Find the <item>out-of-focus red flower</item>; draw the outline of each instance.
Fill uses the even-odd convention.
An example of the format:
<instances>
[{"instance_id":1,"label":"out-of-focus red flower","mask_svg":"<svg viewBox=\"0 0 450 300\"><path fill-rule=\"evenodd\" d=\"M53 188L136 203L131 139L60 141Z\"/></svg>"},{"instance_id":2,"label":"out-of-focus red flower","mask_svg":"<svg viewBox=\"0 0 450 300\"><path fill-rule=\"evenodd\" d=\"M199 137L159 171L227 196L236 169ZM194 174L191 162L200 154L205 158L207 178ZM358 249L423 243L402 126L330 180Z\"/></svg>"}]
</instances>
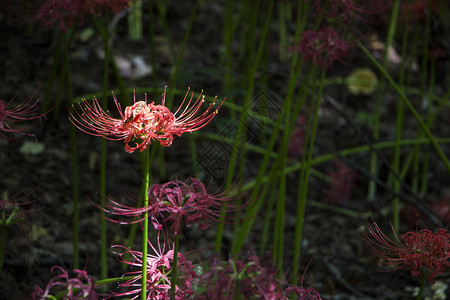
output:
<instances>
[{"instance_id":1,"label":"out-of-focus red flower","mask_svg":"<svg viewBox=\"0 0 450 300\"><path fill-rule=\"evenodd\" d=\"M336 169L328 173L328 175L330 178L330 182L328 187L325 191L326 197L325 201L329 203L342 205L346 203L351 192L355 185L355 182L357 178L357 174L354 169L350 168L346 164L339 160L334 161Z\"/></svg>"},{"instance_id":2,"label":"out-of-focus red flower","mask_svg":"<svg viewBox=\"0 0 450 300\"><path fill-rule=\"evenodd\" d=\"M197 285L196 291L194 299L215 299L222 300L243 299L268 299L272 300L285 299L281 288L282 283L277 277L277 270L271 263L269 259L261 259L253 253L247 256L242 256L241 260L235 260L230 258L226 261L222 261L216 256L212 257L209 263L209 269L196 279L193 283Z\"/></svg>"},{"instance_id":3,"label":"out-of-focus red flower","mask_svg":"<svg viewBox=\"0 0 450 300\"><path fill-rule=\"evenodd\" d=\"M136 0L59 0L47 0L40 9L36 17L37 21L42 21L45 25L50 26L57 22L59 22L61 28L64 32L67 28L71 28L75 25L82 25L85 15L99 15L102 10L111 9L116 14L121 10L128 7L129 3Z\"/></svg>"},{"instance_id":4,"label":"out-of-focus red flower","mask_svg":"<svg viewBox=\"0 0 450 300\"><path fill-rule=\"evenodd\" d=\"M35 287L35 290L32 294L32 300L38 300L53 299L58 293L65 292L61 299L67 300L78 299L84 299L93 300L100 299L95 290L95 281L89 277L86 271L77 269L73 270L77 277L70 277L69 273L63 268L59 266L53 266L51 269L52 274L58 271L62 274L57 275L49 281L45 289L44 290L38 286Z\"/></svg>"},{"instance_id":5,"label":"out-of-focus red flower","mask_svg":"<svg viewBox=\"0 0 450 300\"><path fill-rule=\"evenodd\" d=\"M193 101L194 91L188 100L189 89L179 107L174 114L164 105L166 92L163 93L162 105L157 105L152 102L148 104L146 95L144 101L137 101L134 97L134 104L125 108L124 114L114 94L114 100L120 115L119 119L111 117L108 112L104 111L96 99L91 103L84 100L76 106L74 106L74 112L71 112L71 120L74 125L81 130L89 134L106 138L112 140L124 140L125 144L125 150L130 153L138 149L142 152L154 140L158 140L160 144L166 147L171 145L175 136L180 136L186 132L192 132L200 129L207 125L214 117L217 113L218 109L222 104L215 108L215 100L210 104L205 111L199 113L205 98L201 93L196 101Z\"/></svg>"},{"instance_id":6,"label":"out-of-focus red flower","mask_svg":"<svg viewBox=\"0 0 450 300\"><path fill-rule=\"evenodd\" d=\"M171 286L170 275L174 254L174 250L169 250L166 252L164 243L162 247L158 237L158 250L149 242L149 244L155 254L147 254L147 299L169 299L169 293ZM142 252L132 250L126 247L119 245L113 247L124 249L124 252L118 253L120 262L139 268L139 270L126 273L123 276L134 276L133 278L119 284L119 287L132 287L132 290L126 292L113 294L114 297L132 297L131 300L140 298L142 289L142 260L143 262ZM186 299L193 293L191 289L191 283L197 275L193 270L194 268L192 262L186 259L184 255L177 253L177 269L178 275L175 299Z\"/></svg>"},{"instance_id":7,"label":"out-of-focus red flower","mask_svg":"<svg viewBox=\"0 0 450 300\"><path fill-rule=\"evenodd\" d=\"M304 144L306 136L306 133L307 119L306 115L299 115L297 119L296 125L290 139L288 147L288 153L287 151L288 157L292 158L300 156L303 152L304 148Z\"/></svg>"},{"instance_id":8,"label":"out-of-focus red flower","mask_svg":"<svg viewBox=\"0 0 450 300\"><path fill-rule=\"evenodd\" d=\"M40 112L40 106L38 105L39 99L35 100L29 99L21 104L14 104L15 98L13 97L7 104L2 100L0 98L0 138L6 139L10 139L4 133L17 133L25 135L31 135L24 132L31 126L25 127L16 126L26 121L39 119L45 115Z\"/></svg>"},{"instance_id":9,"label":"out-of-focus red flower","mask_svg":"<svg viewBox=\"0 0 450 300\"><path fill-rule=\"evenodd\" d=\"M158 230L162 230L164 225L170 225L173 233L177 235L181 234L181 228L184 223L188 227L195 223L199 224L201 230L208 228L210 222L218 220L223 206L228 207L228 211L234 211L238 209L229 204L234 199L228 196L232 191L209 194L204 184L199 179L191 178L189 184L182 181L173 181L163 184L155 184L150 186L148 191L149 205L146 207L139 208L127 206L110 199L110 205L104 210L112 214L121 216L135 218L131 221L120 221L120 223L134 223L142 221L144 217L144 213L147 212L153 226Z\"/></svg>"},{"instance_id":10,"label":"out-of-focus red flower","mask_svg":"<svg viewBox=\"0 0 450 300\"><path fill-rule=\"evenodd\" d=\"M315 66L324 69L331 67L332 63L337 60L339 60L344 56L348 54L348 43L341 39L336 31L329 27L325 27L317 31L308 30L302 33L302 37L298 45L294 46L289 49L290 52L299 52L305 62L310 62Z\"/></svg>"},{"instance_id":11,"label":"out-of-focus red flower","mask_svg":"<svg viewBox=\"0 0 450 300\"><path fill-rule=\"evenodd\" d=\"M434 278L440 273L448 271L450 266L450 235L446 229L440 228L434 233L427 229L423 229L418 232L408 232L400 236L403 241L400 241L394 231L394 240L387 237L375 223L372 227L368 222L366 225L371 236L366 235L367 239L367 245L371 252L383 260L383 264L396 267L390 271L406 268L409 268L412 276L421 278L424 274L422 270L426 270L430 284L434 284Z\"/></svg>"},{"instance_id":12,"label":"out-of-focus red flower","mask_svg":"<svg viewBox=\"0 0 450 300\"><path fill-rule=\"evenodd\" d=\"M440 200L434 201L430 203L431 208L441 217L444 222L450 223L450 196L447 196Z\"/></svg>"},{"instance_id":13,"label":"out-of-focus red flower","mask_svg":"<svg viewBox=\"0 0 450 300\"><path fill-rule=\"evenodd\" d=\"M415 0L411 2L407 1L403 3L402 2L400 16L404 16L408 14L409 14L409 20L425 20L430 12L429 11L429 7L433 13L437 13L437 7L438 1L434 0Z\"/></svg>"}]
</instances>

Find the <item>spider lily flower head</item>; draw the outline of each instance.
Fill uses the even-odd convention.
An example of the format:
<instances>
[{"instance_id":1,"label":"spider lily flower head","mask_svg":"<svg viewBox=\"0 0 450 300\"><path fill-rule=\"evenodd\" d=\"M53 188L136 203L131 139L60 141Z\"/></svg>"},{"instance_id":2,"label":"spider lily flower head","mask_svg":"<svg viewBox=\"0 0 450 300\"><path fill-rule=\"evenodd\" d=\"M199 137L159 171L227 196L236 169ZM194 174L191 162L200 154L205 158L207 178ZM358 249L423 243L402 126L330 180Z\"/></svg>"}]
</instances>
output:
<instances>
[{"instance_id":1,"label":"spider lily flower head","mask_svg":"<svg viewBox=\"0 0 450 300\"><path fill-rule=\"evenodd\" d=\"M134 223L142 221L145 217L145 212L147 212L152 224L156 230L163 230L165 225L170 225L171 231L176 235L181 234L182 225L189 227L193 224L199 224L199 229L204 230L208 228L211 221L218 221L221 214L221 207L225 206L228 212L237 211L240 207L230 204L234 199L232 195L237 192L233 188L227 191L209 194L205 186L199 179L191 178L189 182L185 182L176 180L168 182L164 184L154 184L149 187L148 192L149 203L147 207L137 208L124 205L110 199L110 205L103 209L111 214L134 218L130 221L118 221L121 223Z\"/></svg>"},{"instance_id":2,"label":"spider lily flower head","mask_svg":"<svg viewBox=\"0 0 450 300\"><path fill-rule=\"evenodd\" d=\"M430 284L434 284L434 278L440 273L448 271L450 267L450 235L446 229L440 228L434 233L427 229L423 229L418 232L408 232L400 236L403 241L400 241L394 231L394 240L387 237L374 222L373 226L367 223L367 228L372 237L367 237L367 245L370 251L377 256L382 259L384 264L396 267L391 271L405 268L409 268L411 275L415 277L422 277L428 273L428 280Z\"/></svg>"},{"instance_id":3,"label":"spider lily flower head","mask_svg":"<svg viewBox=\"0 0 450 300\"><path fill-rule=\"evenodd\" d=\"M215 109L215 100L201 113L199 113L205 98L201 93L195 102L193 101L194 91L189 98L189 88L183 101L174 114L164 105L165 101L166 91L164 91L162 104L158 105L153 102L147 104L147 95L144 101L136 101L134 96L134 104L125 108L123 113L115 95L114 99L120 118L116 119L109 115L109 113L103 110L95 98L91 104L84 99L79 105L74 106L74 112L71 112L71 122L81 130L89 134L102 137L113 140L124 140L125 144L125 150L130 153L138 149L142 152L150 145L153 140L159 141L161 145L167 147L171 145L176 135L179 136L186 132L192 132L200 129L207 125L214 117L222 103Z\"/></svg>"},{"instance_id":4,"label":"spider lily flower head","mask_svg":"<svg viewBox=\"0 0 450 300\"><path fill-rule=\"evenodd\" d=\"M292 47L287 51L292 52L300 52L300 53L304 62L310 62L315 66L324 69L328 69L335 60L339 60L344 56L348 54L348 43L341 39L336 31L329 27L325 27L317 31L308 30L303 33L299 44Z\"/></svg>"},{"instance_id":5,"label":"spider lily flower head","mask_svg":"<svg viewBox=\"0 0 450 300\"><path fill-rule=\"evenodd\" d=\"M277 277L277 270L271 263L269 259L262 259L252 252L247 255L244 255L238 260L231 258L225 261L220 260L217 256L213 256L209 263L209 269L192 282L195 289L195 295L194 299L218 299L222 300L243 299L264 299L277 300L286 299L283 295L281 287L282 283Z\"/></svg>"},{"instance_id":6,"label":"spider lily flower head","mask_svg":"<svg viewBox=\"0 0 450 300\"><path fill-rule=\"evenodd\" d=\"M52 273L60 272L60 274L51 279L44 290L38 286L35 286L35 290L32 294L32 299L37 300L54 299L57 294L64 292L62 299L68 300L71 299L84 299L93 300L100 299L98 295L95 291L95 281L89 277L86 271L77 269L73 270L75 277L71 277L65 269L59 266L54 266L50 269Z\"/></svg>"},{"instance_id":7,"label":"spider lily flower head","mask_svg":"<svg viewBox=\"0 0 450 300\"><path fill-rule=\"evenodd\" d=\"M69 28L72 28L74 24L79 26L83 23L85 15L100 15L102 10L111 9L116 15L121 10L128 7L129 3L135 0L58 0L47 0L42 6L37 14L36 19L43 22L46 26L50 26L58 22L62 30L65 31Z\"/></svg>"},{"instance_id":8,"label":"spider lily flower head","mask_svg":"<svg viewBox=\"0 0 450 300\"><path fill-rule=\"evenodd\" d=\"M5 133L18 133L24 135L32 135L24 132L31 126L25 127L16 127L17 123L21 123L26 121L39 119L45 115L40 112L40 106L38 105L39 99L35 100L31 99L31 98L24 102L25 103L14 105L15 96L7 103L0 99L0 138L9 139Z\"/></svg>"},{"instance_id":9,"label":"spider lily flower head","mask_svg":"<svg viewBox=\"0 0 450 300\"><path fill-rule=\"evenodd\" d=\"M174 250L170 249L166 251L164 243L161 247L158 234L158 250L149 242L154 254L147 254L147 299L169 299L169 291L171 288L171 267L173 263ZM142 289L142 263L143 261L142 252L132 250L122 245L116 245L112 247L123 249L123 252L118 253L120 262L124 263L136 268L138 270L125 273L123 276L133 276L133 278L119 284L119 287L133 288L128 291L120 293L114 293L112 297L132 297L131 300L140 298ZM176 289L176 299L185 299L192 294L191 283L197 275L194 271L194 267L191 261L187 260L183 254L178 253L177 258L177 271L178 277Z\"/></svg>"}]
</instances>

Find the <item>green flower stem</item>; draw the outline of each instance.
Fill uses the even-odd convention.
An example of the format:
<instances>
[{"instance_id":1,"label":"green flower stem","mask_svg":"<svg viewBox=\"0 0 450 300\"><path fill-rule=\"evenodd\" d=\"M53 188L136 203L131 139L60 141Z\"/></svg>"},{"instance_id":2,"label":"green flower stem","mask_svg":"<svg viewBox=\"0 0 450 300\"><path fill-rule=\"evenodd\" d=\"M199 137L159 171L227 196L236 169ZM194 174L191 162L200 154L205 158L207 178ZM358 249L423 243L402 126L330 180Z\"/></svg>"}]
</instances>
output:
<instances>
[{"instance_id":1,"label":"green flower stem","mask_svg":"<svg viewBox=\"0 0 450 300\"><path fill-rule=\"evenodd\" d=\"M130 7L128 17L128 34L131 40L136 41L138 41L142 39L142 0L137 0L139 1L131 1L129 4Z\"/></svg>"},{"instance_id":2,"label":"green flower stem","mask_svg":"<svg viewBox=\"0 0 450 300\"><path fill-rule=\"evenodd\" d=\"M445 165L448 171L450 172L450 163L449 161L430 131L427 125L425 124L420 115L409 100L401 89L394 81L391 76L387 73L386 69L381 66L376 60L370 52L357 40L358 45L367 56L372 62L379 70L388 81L394 89L398 94L404 103L416 119L419 125L422 129L432 145Z\"/></svg>"},{"instance_id":3,"label":"green flower stem","mask_svg":"<svg viewBox=\"0 0 450 300\"><path fill-rule=\"evenodd\" d=\"M105 55L104 61L103 86L102 109L107 111L108 88L109 62L111 53L109 50L109 33L105 25L104 27L98 17L93 16L93 20L103 39ZM106 215L105 211L101 210L100 215L100 250L101 272L101 278L107 278L108 274L107 255L107 234ZM100 201L102 207L106 207L106 160L107 156L106 139L101 139L100 160ZM106 25L108 22L108 14L106 14Z\"/></svg>"},{"instance_id":4,"label":"green flower stem","mask_svg":"<svg viewBox=\"0 0 450 300\"><path fill-rule=\"evenodd\" d=\"M388 52L391 47L394 38L397 20L398 13L400 5L400 0L395 0L393 5L392 10L385 47L382 64L383 68L386 69L387 63ZM373 139L376 143L379 139L380 115L382 104L382 95L384 83L378 87L376 104L374 116ZM377 176L377 153L372 152L370 156L370 172L374 178ZM373 180L369 180L368 197L369 201L374 201L376 194L376 184Z\"/></svg>"},{"instance_id":5,"label":"green flower stem","mask_svg":"<svg viewBox=\"0 0 450 300\"><path fill-rule=\"evenodd\" d=\"M63 36L62 31L58 29L56 26L54 30L58 30L58 38L57 43L55 48L55 52L53 58L52 65L46 91L45 94L44 102L42 108L42 112L44 113L48 111L49 109L49 105L51 94L53 90L54 81L55 81L58 69L60 65L61 55L61 47L63 40Z\"/></svg>"},{"instance_id":6,"label":"green flower stem","mask_svg":"<svg viewBox=\"0 0 450 300\"><path fill-rule=\"evenodd\" d=\"M149 225L148 216L148 210L144 214L144 220L142 221L143 231L142 237L143 241L142 240L143 245L142 256L142 286L141 299L146 300L147 296L147 265L148 243L148 229ZM150 176L149 153L149 148L148 148L142 152L144 152L144 160L143 164L144 168L144 183L145 189L143 207L147 207L149 201L148 194L148 190L150 182Z\"/></svg>"},{"instance_id":7,"label":"green flower stem","mask_svg":"<svg viewBox=\"0 0 450 300\"><path fill-rule=\"evenodd\" d=\"M263 52L266 48L266 40L268 35L273 8L274 4L274 0L270 0L267 9L267 14L265 17L265 22L260 39L259 38L260 43L255 58L252 62L250 70L248 74L248 78L246 95L242 106L247 107L253 94L255 77ZM244 154L240 151L242 146L242 140L245 139L246 133L246 127L247 113L243 112L240 116L236 135L233 144L230 161L226 177L225 188L226 189L230 187L233 180L234 172L238 156L244 157ZM217 228L215 248L217 252L221 248L224 226L223 222L219 222ZM222 211L221 221L225 219L224 207L223 206ZM233 239L233 245L236 243L236 239Z\"/></svg>"},{"instance_id":8,"label":"green flower stem","mask_svg":"<svg viewBox=\"0 0 450 300\"><path fill-rule=\"evenodd\" d=\"M71 123L70 125L71 133L70 137L71 141L72 165L72 180L73 202L73 268L78 270L79 266L79 187L77 146L76 137L76 131L75 126ZM64 61L67 80L67 86L69 103L73 104L72 82L71 78L70 57L70 47L74 34L74 30L70 30L64 35L65 41Z\"/></svg>"},{"instance_id":9,"label":"green flower stem","mask_svg":"<svg viewBox=\"0 0 450 300\"><path fill-rule=\"evenodd\" d=\"M174 250L172 268L172 276L171 287L170 298L171 300L175 300L176 291L177 273L178 258L179 240L179 235L175 235L174 238Z\"/></svg>"},{"instance_id":10,"label":"green flower stem","mask_svg":"<svg viewBox=\"0 0 450 300\"><path fill-rule=\"evenodd\" d=\"M427 270L423 276L421 284L416 300L420 300L422 299L423 291L427 281L429 273L429 270Z\"/></svg>"}]
</instances>

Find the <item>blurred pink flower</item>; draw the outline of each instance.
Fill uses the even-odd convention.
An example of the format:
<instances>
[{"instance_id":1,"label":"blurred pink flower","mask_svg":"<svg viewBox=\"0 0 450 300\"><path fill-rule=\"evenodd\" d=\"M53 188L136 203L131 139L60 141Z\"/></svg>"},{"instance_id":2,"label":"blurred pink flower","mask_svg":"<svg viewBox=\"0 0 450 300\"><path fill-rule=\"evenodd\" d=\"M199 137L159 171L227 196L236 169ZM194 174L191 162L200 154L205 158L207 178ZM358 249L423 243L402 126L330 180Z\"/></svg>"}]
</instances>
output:
<instances>
[{"instance_id":1,"label":"blurred pink flower","mask_svg":"<svg viewBox=\"0 0 450 300\"><path fill-rule=\"evenodd\" d=\"M34 120L39 119L45 115L40 112L40 106L38 105L39 99L35 100L29 99L21 104L14 105L13 103L15 99L14 96L7 104L2 100L0 98L0 138L6 139L10 139L4 133L17 133L25 135L31 135L24 132L25 130L29 129L30 126L24 128L16 127L17 123L21 123L25 121Z\"/></svg>"},{"instance_id":2,"label":"blurred pink flower","mask_svg":"<svg viewBox=\"0 0 450 300\"><path fill-rule=\"evenodd\" d=\"M435 234L427 229L423 229L418 232L408 232L400 236L403 242L399 240L393 229L394 239L388 238L380 229L374 221L373 228L368 222L366 225L371 236L366 236L366 243L371 252L383 260L383 264L396 267L390 271L406 268L408 267L413 277L423 277L423 270L427 270L429 284L434 284L434 279L439 273L443 273L449 270L450 264L450 235L446 229L440 228Z\"/></svg>"},{"instance_id":3,"label":"blurred pink flower","mask_svg":"<svg viewBox=\"0 0 450 300\"><path fill-rule=\"evenodd\" d=\"M244 299L267 299L271 300L286 299L283 294L281 287L283 283L277 277L277 270L271 263L269 259L261 259L252 252L247 256L242 256L241 260L237 260L230 258L226 261L222 261L216 256L211 259L209 263L209 269L192 282L197 285L196 291L194 299L212 299L221 300Z\"/></svg>"},{"instance_id":4,"label":"blurred pink flower","mask_svg":"<svg viewBox=\"0 0 450 300\"><path fill-rule=\"evenodd\" d=\"M299 52L302 57L304 62L310 62L315 66L324 69L328 69L334 61L339 60L344 56L348 54L348 43L341 39L336 31L329 27L325 27L317 31L308 30L303 32L302 37L298 45L293 46L288 50L291 52Z\"/></svg>"},{"instance_id":5,"label":"blurred pink flower","mask_svg":"<svg viewBox=\"0 0 450 300\"><path fill-rule=\"evenodd\" d=\"M171 287L170 274L173 261L174 251L170 249L166 252L164 243L161 247L158 235L158 250L149 242L149 244L155 254L147 254L147 299L169 299L169 292ZM142 285L142 252L132 250L126 247L118 245L112 247L125 249L123 253L117 253L121 262L140 269L126 273L122 276L134 276L132 279L119 283L119 287L129 287L134 288L130 291L119 293L114 293L112 297L132 297L131 300L133 300L141 297ZM191 283L197 275L193 270L193 266L192 262L188 260L180 253L177 254L177 271L178 276L176 290L176 299L185 299L192 294ZM131 261L127 260L131 257Z\"/></svg>"},{"instance_id":6,"label":"blurred pink flower","mask_svg":"<svg viewBox=\"0 0 450 300\"><path fill-rule=\"evenodd\" d=\"M288 153L287 151L288 157L289 157L293 158L302 155L304 148L304 144L306 136L307 116L305 115L299 115L297 119L295 127L293 132L291 135L288 147Z\"/></svg>"},{"instance_id":7,"label":"blurred pink flower","mask_svg":"<svg viewBox=\"0 0 450 300\"><path fill-rule=\"evenodd\" d=\"M53 266L51 269L52 274L58 271L62 274L57 275L49 281L44 291L40 286L35 286L35 290L32 294L32 300L38 300L53 299L58 293L65 292L61 299L66 300L71 300L84 299L93 300L100 299L95 290L95 281L89 277L86 271L77 269L73 270L73 273L77 274L76 277L71 278L66 270L59 266Z\"/></svg>"},{"instance_id":8,"label":"blurred pink flower","mask_svg":"<svg viewBox=\"0 0 450 300\"><path fill-rule=\"evenodd\" d=\"M325 191L326 198L325 201L329 203L342 205L346 203L350 195L352 190L355 186L357 175L354 169L350 168L346 164L339 160L335 160L334 162L336 169L327 173L330 178L330 182L328 187Z\"/></svg>"},{"instance_id":9,"label":"blurred pink flower","mask_svg":"<svg viewBox=\"0 0 450 300\"><path fill-rule=\"evenodd\" d=\"M177 235L181 234L182 223L189 227L196 222L201 230L205 230L211 221L217 221L220 217L222 205L226 207L226 211L236 211L239 207L234 207L229 203L234 199L228 195L234 191L211 194L207 192L205 185L199 179L191 178L189 184L182 181L173 181L163 184L155 184L150 186L148 191L149 201L149 206L140 208L127 206L110 199L110 205L104 210L112 214L122 216L136 218L131 221L118 221L121 223L134 223L142 221L144 217L144 213L147 212L153 226L158 230L162 230L164 224L171 224L171 231Z\"/></svg>"},{"instance_id":10,"label":"blurred pink flower","mask_svg":"<svg viewBox=\"0 0 450 300\"><path fill-rule=\"evenodd\" d=\"M74 125L81 130L89 134L106 138L112 140L124 140L125 144L125 151L131 153L138 149L142 152L151 144L152 140L158 140L160 144L166 147L171 145L175 136L180 136L186 132L192 132L200 129L207 125L214 117L217 113L219 107L214 110L215 101L208 106L206 110L199 114L200 109L204 101L204 97L201 93L196 101L191 105L194 94L193 91L185 107L183 107L188 97L189 89L179 108L173 113L164 105L166 93L164 91L162 105L155 105L153 101L148 105L146 95L144 101L137 101L134 98L134 104L125 108L125 112L122 113L121 107L114 94L114 100L120 115L119 119L111 117L108 112L103 110L95 98L92 104L85 100L78 104L71 113L71 120Z\"/></svg>"},{"instance_id":11,"label":"blurred pink flower","mask_svg":"<svg viewBox=\"0 0 450 300\"><path fill-rule=\"evenodd\" d=\"M37 20L42 21L45 25L50 26L57 22L59 22L61 28L64 32L68 28L72 28L74 24L77 25L82 25L85 15L99 15L103 9L111 9L116 14L121 10L128 7L129 3L136 0L47 0L40 9L36 17Z\"/></svg>"}]
</instances>

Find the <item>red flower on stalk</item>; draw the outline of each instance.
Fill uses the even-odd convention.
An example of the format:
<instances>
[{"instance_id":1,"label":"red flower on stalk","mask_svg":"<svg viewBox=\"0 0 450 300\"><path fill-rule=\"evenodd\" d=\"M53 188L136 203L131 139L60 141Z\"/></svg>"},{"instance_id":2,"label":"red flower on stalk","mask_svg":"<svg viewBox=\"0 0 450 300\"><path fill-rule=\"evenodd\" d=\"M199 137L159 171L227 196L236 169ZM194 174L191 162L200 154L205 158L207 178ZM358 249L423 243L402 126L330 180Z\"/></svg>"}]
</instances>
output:
<instances>
[{"instance_id":1,"label":"red flower on stalk","mask_svg":"<svg viewBox=\"0 0 450 300\"><path fill-rule=\"evenodd\" d=\"M400 236L403 242L399 240L393 229L395 239L393 240L387 237L374 222L374 226L366 224L371 236L367 238L367 244L372 253L381 258L386 265L395 266L394 270L409 268L412 276L417 277L423 277L423 269L427 271L429 284L434 284L434 278L440 273L448 271L450 266L450 233L445 229L441 228L435 233L427 229L423 229L418 232L408 232Z\"/></svg>"},{"instance_id":2,"label":"red flower on stalk","mask_svg":"<svg viewBox=\"0 0 450 300\"><path fill-rule=\"evenodd\" d=\"M14 96L7 104L2 100L0 98L0 138L6 139L10 139L4 133L6 132L17 133L25 135L32 135L23 132L30 127L20 128L12 125L17 125L14 123L20 123L24 121L40 119L44 114L40 113L40 106L38 106L39 98L35 101L30 98L23 103L15 106L14 107L13 103L15 99Z\"/></svg>"},{"instance_id":3,"label":"red flower on stalk","mask_svg":"<svg viewBox=\"0 0 450 300\"><path fill-rule=\"evenodd\" d=\"M58 293L65 292L61 299L82 299L95 300L100 298L95 291L95 281L89 277L86 271L77 269L73 270L73 273L77 274L76 277L71 278L68 272L60 266L53 266L51 269L52 274L58 271L62 274L57 275L49 281L44 291L40 286L35 286L35 290L32 294L32 299L36 300L53 299Z\"/></svg>"},{"instance_id":4,"label":"red flower on stalk","mask_svg":"<svg viewBox=\"0 0 450 300\"><path fill-rule=\"evenodd\" d=\"M149 244L155 254L147 254L147 299L169 299L169 292L171 288L171 267L173 263L174 250L165 251L165 245L161 246L158 235L158 250L149 242ZM114 246L126 250L122 253L118 253L120 262L139 268L137 271L132 271L124 274L123 276L135 276L125 282L119 283L119 287L132 287L133 289L129 291L121 293L114 293L112 297L128 297L132 296L131 300L137 299L141 296L142 286L142 263L143 261L142 252L132 250L126 247L119 245ZM175 299L185 299L193 293L191 289L191 283L197 275L193 270L194 268L192 262L188 260L180 253L177 254L177 269L178 275Z\"/></svg>"},{"instance_id":5,"label":"red flower on stalk","mask_svg":"<svg viewBox=\"0 0 450 300\"><path fill-rule=\"evenodd\" d=\"M155 184L150 186L148 191L149 203L147 207L137 208L124 205L110 199L111 205L103 210L112 214L135 218L133 221L118 221L121 223L135 223L143 221L145 212L147 212L152 224L156 230L163 230L163 224L171 224L171 231L177 235L181 234L181 227L183 222L188 227L195 223L199 224L199 229L204 230L209 227L210 221L217 221L221 214L220 208L224 205L228 206L228 211L234 211L233 207L228 203L234 199L226 195L231 191L213 194L208 193L205 186L199 179L191 178L190 183L175 180L164 184Z\"/></svg>"},{"instance_id":6,"label":"red flower on stalk","mask_svg":"<svg viewBox=\"0 0 450 300\"><path fill-rule=\"evenodd\" d=\"M310 62L315 66L324 69L329 68L335 60L339 60L348 53L348 45L345 41L341 39L336 31L329 27L325 27L317 31L308 30L302 33L302 37L298 45L291 47L290 52L299 51L303 58L303 61Z\"/></svg>"},{"instance_id":7,"label":"red flower on stalk","mask_svg":"<svg viewBox=\"0 0 450 300\"><path fill-rule=\"evenodd\" d=\"M74 107L71 120L74 125L81 130L89 134L106 138L112 140L124 140L125 144L125 151L131 153L138 149L142 152L154 140L158 140L160 144L166 147L171 145L175 136L180 136L186 132L192 132L200 129L207 125L214 117L222 103L214 110L215 100L210 104L207 109L200 114L199 113L205 97L201 93L195 103L193 100L194 93L193 91L185 106L184 105L188 97L189 88L179 108L173 113L164 105L166 93L164 91L162 105L157 105L152 102L148 104L146 95L144 101L137 101L134 97L134 104L125 108L123 113L115 95L113 95L115 103L120 115L119 119L113 118L105 111L101 107L96 98L91 104L84 99L78 106L79 111Z\"/></svg>"}]
</instances>

